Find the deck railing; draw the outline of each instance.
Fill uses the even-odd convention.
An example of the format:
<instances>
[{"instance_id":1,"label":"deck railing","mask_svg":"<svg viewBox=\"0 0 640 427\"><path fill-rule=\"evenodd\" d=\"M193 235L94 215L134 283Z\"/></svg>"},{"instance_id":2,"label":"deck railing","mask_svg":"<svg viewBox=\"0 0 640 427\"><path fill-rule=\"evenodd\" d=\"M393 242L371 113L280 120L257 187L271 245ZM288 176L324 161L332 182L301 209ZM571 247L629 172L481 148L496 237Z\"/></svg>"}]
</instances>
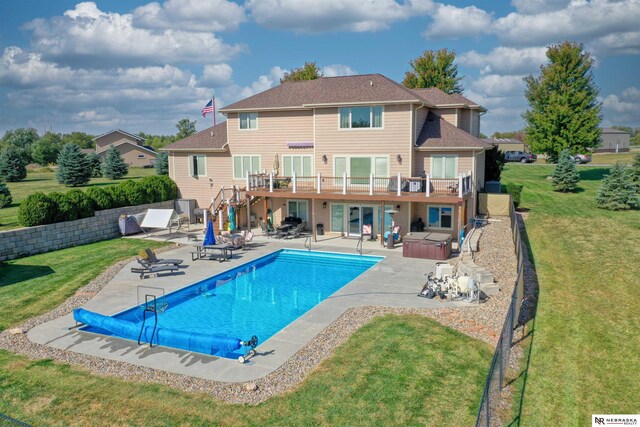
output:
<instances>
[{"instance_id":1,"label":"deck railing","mask_svg":"<svg viewBox=\"0 0 640 427\"><path fill-rule=\"evenodd\" d=\"M455 178L404 177L400 174L393 177L378 177L372 174L368 176L323 176L319 173L315 176L299 176L295 175L284 177L265 173L248 175L246 181L246 187L248 191L257 190L266 190L270 192L306 193L329 194L360 195L386 195L393 194L397 196L423 194L427 197L444 196L462 197L472 191L473 182L471 172L466 172Z\"/></svg>"}]
</instances>

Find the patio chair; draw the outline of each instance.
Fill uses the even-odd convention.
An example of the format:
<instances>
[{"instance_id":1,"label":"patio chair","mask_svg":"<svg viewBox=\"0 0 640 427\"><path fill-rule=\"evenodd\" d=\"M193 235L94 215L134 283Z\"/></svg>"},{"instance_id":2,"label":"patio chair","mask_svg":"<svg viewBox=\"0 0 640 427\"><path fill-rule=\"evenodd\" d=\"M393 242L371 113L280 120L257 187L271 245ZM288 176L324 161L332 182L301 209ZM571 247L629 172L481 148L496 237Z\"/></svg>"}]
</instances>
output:
<instances>
[{"instance_id":1,"label":"patio chair","mask_svg":"<svg viewBox=\"0 0 640 427\"><path fill-rule=\"evenodd\" d=\"M400 233L401 227L399 226L395 226L392 231L393 232L386 231L384 234L384 241L386 242L388 238L388 237L392 232L394 242L399 242L400 240Z\"/></svg>"},{"instance_id":2,"label":"patio chair","mask_svg":"<svg viewBox=\"0 0 640 427\"><path fill-rule=\"evenodd\" d=\"M141 267L132 267L130 272L135 273L140 275L140 280L151 274L156 274L163 272L175 272L179 270L177 266L173 264L157 265L153 265L148 263L140 258L136 257L136 261L137 260Z\"/></svg>"},{"instance_id":3,"label":"patio chair","mask_svg":"<svg viewBox=\"0 0 640 427\"><path fill-rule=\"evenodd\" d=\"M183 260L179 259L158 259L154 251L149 248L145 248L145 252L147 255L147 261L152 265L161 265L170 264L178 266L184 262Z\"/></svg>"},{"instance_id":4,"label":"patio chair","mask_svg":"<svg viewBox=\"0 0 640 427\"><path fill-rule=\"evenodd\" d=\"M303 232L306 225L306 221L303 221L303 222L297 225L292 229L288 231L284 237L288 239L300 237Z\"/></svg>"},{"instance_id":5,"label":"patio chair","mask_svg":"<svg viewBox=\"0 0 640 427\"><path fill-rule=\"evenodd\" d=\"M251 247L253 243L252 242L254 235L254 233L250 231L247 231L244 235L244 247L247 248Z\"/></svg>"},{"instance_id":6,"label":"patio chair","mask_svg":"<svg viewBox=\"0 0 640 427\"><path fill-rule=\"evenodd\" d=\"M263 235L266 235L269 239L269 237L279 235L278 231L277 231L272 228L270 228L266 222L262 221L260 224L262 231Z\"/></svg>"}]
</instances>

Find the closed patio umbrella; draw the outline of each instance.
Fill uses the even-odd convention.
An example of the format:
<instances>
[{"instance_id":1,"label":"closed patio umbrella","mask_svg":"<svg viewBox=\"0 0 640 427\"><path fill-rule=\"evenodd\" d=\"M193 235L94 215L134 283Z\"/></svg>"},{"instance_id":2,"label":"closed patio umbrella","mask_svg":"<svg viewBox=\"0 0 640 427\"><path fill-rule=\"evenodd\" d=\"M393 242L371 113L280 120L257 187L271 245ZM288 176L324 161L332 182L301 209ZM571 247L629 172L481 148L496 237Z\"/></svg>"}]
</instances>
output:
<instances>
[{"instance_id":1,"label":"closed patio umbrella","mask_svg":"<svg viewBox=\"0 0 640 427\"><path fill-rule=\"evenodd\" d=\"M229 209L229 230L232 231L236 229L235 218L235 208L232 206L230 206Z\"/></svg>"},{"instance_id":2,"label":"closed patio umbrella","mask_svg":"<svg viewBox=\"0 0 640 427\"><path fill-rule=\"evenodd\" d=\"M279 173L279 169L280 167L278 154L276 152L272 168L273 170L274 175L278 175Z\"/></svg>"},{"instance_id":3,"label":"closed patio umbrella","mask_svg":"<svg viewBox=\"0 0 640 427\"><path fill-rule=\"evenodd\" d=\"M213 224L212 219L209 219L203 243L204 246L215 245L216 243L213 228Z\"/></svg>"}]
</instances>

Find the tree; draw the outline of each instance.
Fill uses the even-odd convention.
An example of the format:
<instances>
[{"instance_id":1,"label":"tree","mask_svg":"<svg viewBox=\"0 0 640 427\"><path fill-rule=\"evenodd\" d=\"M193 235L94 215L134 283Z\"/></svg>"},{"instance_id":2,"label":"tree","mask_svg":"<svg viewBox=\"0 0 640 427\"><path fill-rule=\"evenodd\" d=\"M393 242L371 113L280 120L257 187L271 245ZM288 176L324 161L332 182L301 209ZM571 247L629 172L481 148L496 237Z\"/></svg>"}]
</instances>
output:
<instances>
[{"instance_id":1,"label":"tree","mask_svg":"<svg viewBox=\"0 0 640 427\"><path fill-rule=\"evenodd\" d=\"M501 173L504 168L505 161L504 157L504 153L500 151L498 146L494 146L490 149L485 151L485 181L500 181Z\"/></svg>"},{"instance_id":2,"label":"tree","mask_svg":"<svg viewBox=\"0 0 640 427\"><path fill-rule=\"evenodd\" d=\"M72 143L77 145L81 148L95 148L95 143L93 140L94 136L82 132L78 132L74 131L69 134L64 134L62 137L63 146L65 144Z\"/></svg>"},{"instance_id":3,"label":"tree","mask_svg":"<svg viewBox=\"0 0 640 427\"><path fill-rule=\"evenodd\" d=\"M103 177L108 178L113 180L121 178L128 174L128 165L124 161L115 147L112 144L106 153L104 162L102 164L102 171Z\"/></svg>"},{"instance_id":4,"label":"tree","mask_svg":"<svg viewBox=\"0 0 640 427\"><path fill-rule=\"evenodd\" d=\"M572 153L584 152L589 148L596 148L600 142L600 116L601 104L597 101L598 91L593 79L592 67L594 62L589 53L583 51L582 43L565 42L549 47L546 54L549 64L541 66L539 76L528 75L524 80L526 84L525 95L529 103L529 109L522 115L527 125L525 129L528 144L534 152L547 154L551 162L555 161L562 150L567 149Z\"/></svg>"},{"instance_id":5,"label":"tree","mask_svg":"<svg viewBox=\"0 0 640 427\"><path fill-rule=\"evenodd\" d=\"M155 167L157 176L158 175L168 175L168 153L162 151L158 153L156 162Z\"/></svg>"},{"instance_id":6,"label":"tree","mask_svg":"<svg viewBox=\"0 0 640 427\"><path fill-rule=\"evenodd\" d=\"M402 84L410 88L423 88L436 87L449 94L456 93L462 93L464 89L461 83L462 77L458 76L457 64L454 63L455 59L455 52L444 48L436 51L432 50L425 50L422 55L409 63L412 70L405 73L405 77Z\"/></svg>"},{"instance_id":7,"label":"tree","mask_svg":"<svg viewBox=\"0 0 640 427\"><path fill-rule=\"evenodd\" d=\"M94 178L100 177L102 174L102 170L101 168L102 164L99 155L94 152L87 155L87 163L89 168L91 172L91 177Z\"/></svg>"},{"instance_id":8,"label":"tree","mask_svg":"<svg viewBox=\"0 0 640 427\"><path fill-rule=\"evenodd\" d=\"M55 162L62 146L62 135L51 132L46 132L45 135L31 146L31 156L34 162L44 166Z\"/></svg>"},{"instance_id":9,"label":"tree","mask_svg":"<svg viewBox=\"0 0 640 427\"><path fill-rule=\"evenodd\" d=\"M24 180L27 175L26 165L29 163L29 156L25 149L13 145L9 145L0 152L0 178L9 182L16 182Z\"/></svg>"},{"instance_id":10,"label":"tree","mask_svg":"<svg viewBox=\"0 0 640 427\"><path fill-rule=\"evenodd\" d=\"M610 174L605 176L596 197L596 202L599 207L610 210L626 210L640 207L640 198L637 192L638 190L636 185L633 181L630 173L630 169L618 161L612 169Z\"/></svg>"},{"instance_id":11,"label":"tree","mask_svg":"<svg viewBox=\"0 0 640 427\"><path fill-rule=\"evenodd\" d=\"M137 135L145 139L145 144L153 147L157 151L171 143L177 140L176 136L170 135L155 135L147 134L143 132L139 132Z\"/></svg>"},{"instance_id":12,"label":"tree","mask_svg":"<svg viewBox=\"0 0 640 427\"><path fill-rule=\"evenodd\" d=\"M640 193L640 153L636 153L634 156L634 159L632 164L629 170L630 177L632 181L636 186L637 189Z\"/></svg>"},{"instance_id":13,"label":"tree","mask_svg":"<svg viewBox=\"0 0 640 427\"><path fill-rule=\"evenodd\" d=\"M295 81L312 80L320 78L324 75L321 70L316 64L316 62L305 62L303 66L299 68L294 68L289 72L285 72L284 75L280 80L281 83L286 82Z\"/></svg>"},{"instance_id":14,"label":"tree","mask_svg":"<svg viewBox=\"0 0 640 427\"><path fill-rule=\"evenodd\" d=\"M177 136L176 134L177 139L181 139L193 134L196 133L196 121L192 121L187 118L183 118L175 125L178 130Z\"/></svg>"},{"instance_id":15,"label":"tree","mask_svg":"<svg viewBox=\"0 0 640 427\"><path fill-rule=\"evenodd\" d=\"M492 138L501 139L501 138L508 139L514 139L525 142L524 141L526 136L523 130L519 130L515 131L511 131L501 132L497 131L493 133Z\"/></svg>"},{"instance_id":16,"label":"tree","mask_svg":"<svg viewBox=\"0 0 640 427\"><path fill-rule=\"evenodd\" d=\"M40 138L37 132L34 128L18 128L18 129L6 131L2 139L3 148L10 145L25 149L25 150L29 151L32 145L33 144L40 139Z\"/></svg>"},{"instance_id":17,"label":"tree","mask_svg":"<svg viewBox=\"0 0 640 427\"><path fill-rule=\"evenodd\" d=\"M563 150L560 155L558 162L552 174L552 182L556 191L561 192L569 192L575 190L580 179L575 162L570 157L568 150Z\"/></svg>"},{"instance_id":18,"label":"tree","mask_svg":"<svg viewBox=\"0 0 640 427\"><path fill-rule=\"evenodd\" d=\"M0 209L1 209L11 204L13 200L10 191L7 186L4 182L0 181Z\"/></svg>"},{"instance_id":19,"label":"tree","mask_svg":"<svg viewBox=\"0 0 640 427\"><path fill-rule=\"evenodd\" d=\"M57 162L58 167L56 173L56 177L59 183L68 186L74 187L88 183L91 177L91 171L89 167L86 155L80 151L79 145L74 144L65 144L58 155Z\"/></svg>"}]
</instances>

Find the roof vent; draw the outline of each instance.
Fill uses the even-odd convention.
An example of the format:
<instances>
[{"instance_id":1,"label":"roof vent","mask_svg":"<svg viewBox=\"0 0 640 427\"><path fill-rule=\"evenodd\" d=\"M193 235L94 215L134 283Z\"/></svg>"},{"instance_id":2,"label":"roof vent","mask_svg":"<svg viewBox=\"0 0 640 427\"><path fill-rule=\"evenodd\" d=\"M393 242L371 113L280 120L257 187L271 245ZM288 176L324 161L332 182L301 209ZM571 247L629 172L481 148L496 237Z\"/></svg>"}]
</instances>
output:
<instances>
[{"instance_id":1,"label":"roof vent","mask_svg":"<svg viewBox=\"0 0 640 427\"><path fill-rule=\"evenodd\" d=\"M373 82L374 81L370 80L370 86L373 86Z\"/></svg>"},{"instance_id":2,"label":"roof vent","mask_svg":"<svg viewBox=\"0 0 640 427\"><path fill-rule=\"evenodd\" d=\"M212 137L214 136L214 132L212 130L210 133L211 138Z\"/></svg>"}]
</instances>

